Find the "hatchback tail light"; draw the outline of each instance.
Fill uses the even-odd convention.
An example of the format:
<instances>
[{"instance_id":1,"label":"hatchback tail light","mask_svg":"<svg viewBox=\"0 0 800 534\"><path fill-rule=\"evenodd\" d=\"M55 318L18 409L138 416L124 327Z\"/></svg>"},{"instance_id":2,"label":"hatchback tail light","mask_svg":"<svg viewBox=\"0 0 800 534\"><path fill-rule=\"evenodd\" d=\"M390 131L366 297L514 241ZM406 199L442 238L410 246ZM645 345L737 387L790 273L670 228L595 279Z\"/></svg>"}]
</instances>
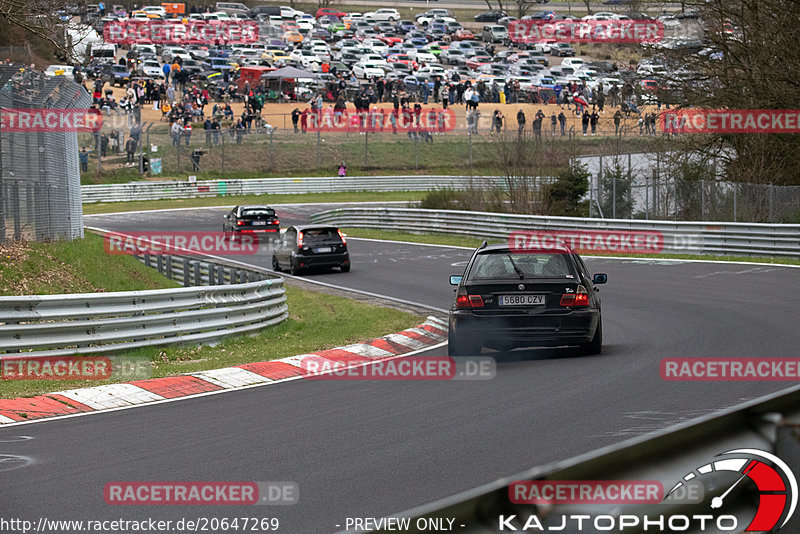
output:
<instances>
[{"instance_id":1,"label":"hatchback tail light","mask_svg":"<svg viewBox=\"0 0 800 534\"><path fill-rule=\"evenodd\" d=\"M587 291L583 285L578 285L575 293L568 293L562 294L560 301L561 306L569 307L588 306L589 304L589 296Z\"/></svg>"},{"instance_id":2,"label":"hatchback tail light","mask_svg":"<svg viewBox=\"0 0 800 534\"><path fill-rule=\"evenodd\" d=\"M246 222L241 220L240 220L236 222L237 226L242 226L246 224Z\"/></svg>"},{"instance_id":3,"label":"hatchback tail light","mask_svg":"<svg viewBox=\"0 0 800 534\"><path fill-rule=\"evenodd\" d=\"M344 235L342 233L340 229L337 229L338 234L343 244L346 244L346 240Z\"/></svg>"},{"instance_id":4,"label":"hatchback tail light","mask_svg":"<svg viewBox=\"0 0 800 534\"><path fill-rule=\"evenodd\" d=\"M297 247L300 248L303 246L303 234L302 232L298 232L297 237Z\"/></svg>"}]
</instances>

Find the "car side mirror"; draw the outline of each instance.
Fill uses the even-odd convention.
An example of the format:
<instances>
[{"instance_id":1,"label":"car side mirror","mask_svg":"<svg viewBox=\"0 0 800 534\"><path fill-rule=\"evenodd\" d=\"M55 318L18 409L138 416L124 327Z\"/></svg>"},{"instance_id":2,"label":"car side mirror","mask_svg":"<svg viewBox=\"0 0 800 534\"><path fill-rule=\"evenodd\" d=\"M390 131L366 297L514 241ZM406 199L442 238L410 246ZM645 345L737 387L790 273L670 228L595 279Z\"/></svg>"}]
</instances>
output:
<instances>
[{"instance_id":1,"label":"car side mirror","mask_svg":"<svg viewBox=\"0 0 800 534\"><path fill-rule=\"evenodd\" d=\"M449 279L450 285L456 286L460 284L461 283L463 279L463 275L451 275Z\"/></svg>"},{"instance_id":2,"label":"car side mirror","mask_svg":"<svg viewBox=\"0 0 800 534\"><path fill-rule=\"evenodd\" d=\"M605 284L607 281L607 274L603 273L595 273L593 277L593 284Z\"/></svg>"}]
</instances>

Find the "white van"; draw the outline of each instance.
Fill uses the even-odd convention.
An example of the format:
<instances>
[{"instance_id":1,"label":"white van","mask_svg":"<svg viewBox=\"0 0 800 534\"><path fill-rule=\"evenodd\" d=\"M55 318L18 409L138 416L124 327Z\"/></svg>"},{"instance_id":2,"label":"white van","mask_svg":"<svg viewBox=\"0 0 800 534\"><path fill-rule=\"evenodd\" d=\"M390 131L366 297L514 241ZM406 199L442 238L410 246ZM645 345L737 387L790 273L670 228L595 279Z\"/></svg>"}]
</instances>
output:
<instances>
[{"instance_id":1,"label":"white van","mask_svg":"<svg viewBox=\"0 0 800 534\"><path fill-rule=\"evenodd\" d=\"M114 63L117 55L117 45L113 44L109 44L91 43L90 57L92 60L96 60L100 63Z\"/></svg>"}]
</instances>

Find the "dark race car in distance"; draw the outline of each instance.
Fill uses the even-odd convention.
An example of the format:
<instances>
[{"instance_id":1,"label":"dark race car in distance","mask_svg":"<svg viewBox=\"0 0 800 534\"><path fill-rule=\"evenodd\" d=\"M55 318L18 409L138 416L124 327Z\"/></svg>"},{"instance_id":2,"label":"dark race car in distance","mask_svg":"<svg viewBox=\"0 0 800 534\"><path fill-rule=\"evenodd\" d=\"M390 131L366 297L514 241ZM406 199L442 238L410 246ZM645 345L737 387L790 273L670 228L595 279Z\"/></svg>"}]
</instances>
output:
<instances>
[{"instance_id":1,"label":"dark race car in distance","mask_svg":"<svg viewBox=\"0 0 800 534\"><path fill-rule=\"evenodd\" d=\"M278 236L280 229L280 221L274 209L270 207L261 205L248 205L244 206L236 206L228 213L223 216L223 231L229 239L234 239L243 234L253 234L258 236L266 234L272 239Z\"/></svg>"},{"instance_id":2,"label":"dark race car in distance","mask_svg":"<svg viewBox=\"0 0 800 534\"><path fill-rule=\"evenodd\" d=\"M456 297L451 307L449 317L448 352L450 356L478 355L483 347L505 350L528 347L551 347L577 345L586 354L599 354L602 347L602 326L600 302L595 285L606 283L607 275L598 273L591 277L579 255L573 250L565 247L551 250L533 251L513 251L506 245L488 245L484 242L473 254L463 274L450 276L450 284L456 286Z\"/></svg>"}]
</instances>

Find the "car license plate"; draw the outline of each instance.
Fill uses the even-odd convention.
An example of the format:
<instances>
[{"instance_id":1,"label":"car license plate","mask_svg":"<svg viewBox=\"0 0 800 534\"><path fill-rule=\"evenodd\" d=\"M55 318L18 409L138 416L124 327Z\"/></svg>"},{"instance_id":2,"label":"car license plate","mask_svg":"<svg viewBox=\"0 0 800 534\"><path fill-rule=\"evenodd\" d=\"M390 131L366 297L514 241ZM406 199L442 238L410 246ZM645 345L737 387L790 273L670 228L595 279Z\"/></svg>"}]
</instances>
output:
<instances>
[{"instance_id":1,"label":"car license plate","mask_svg":"<svg viewBox=\"0 0 800 534\"><path fill-rule=\"evenodd\" d=\"M519 295L499 295L499 306L528 306L545 305L545 295L541 294L523 294Z\"/></svg>"},{"instance_id":2,"label":"car license plate","mask_svg":"<svg viewBox=\"0 0 800 534\"><path fill-rule=\"evenodd\" d=\"M256 225L262 226L266 225L266 221L254 221L251 223L255 226Z\"/></svg>"},{"instance_id":3,"label":"car license plate","mask_svg":"<svg viewBox=\"0 0 800 534\"><path fill-rule=\"evenodd\" d=\"M314 251L316 253L328 253L332 252L332 247L318 247L320 248L315 248Z\"/></svg>"}]
</instances>

